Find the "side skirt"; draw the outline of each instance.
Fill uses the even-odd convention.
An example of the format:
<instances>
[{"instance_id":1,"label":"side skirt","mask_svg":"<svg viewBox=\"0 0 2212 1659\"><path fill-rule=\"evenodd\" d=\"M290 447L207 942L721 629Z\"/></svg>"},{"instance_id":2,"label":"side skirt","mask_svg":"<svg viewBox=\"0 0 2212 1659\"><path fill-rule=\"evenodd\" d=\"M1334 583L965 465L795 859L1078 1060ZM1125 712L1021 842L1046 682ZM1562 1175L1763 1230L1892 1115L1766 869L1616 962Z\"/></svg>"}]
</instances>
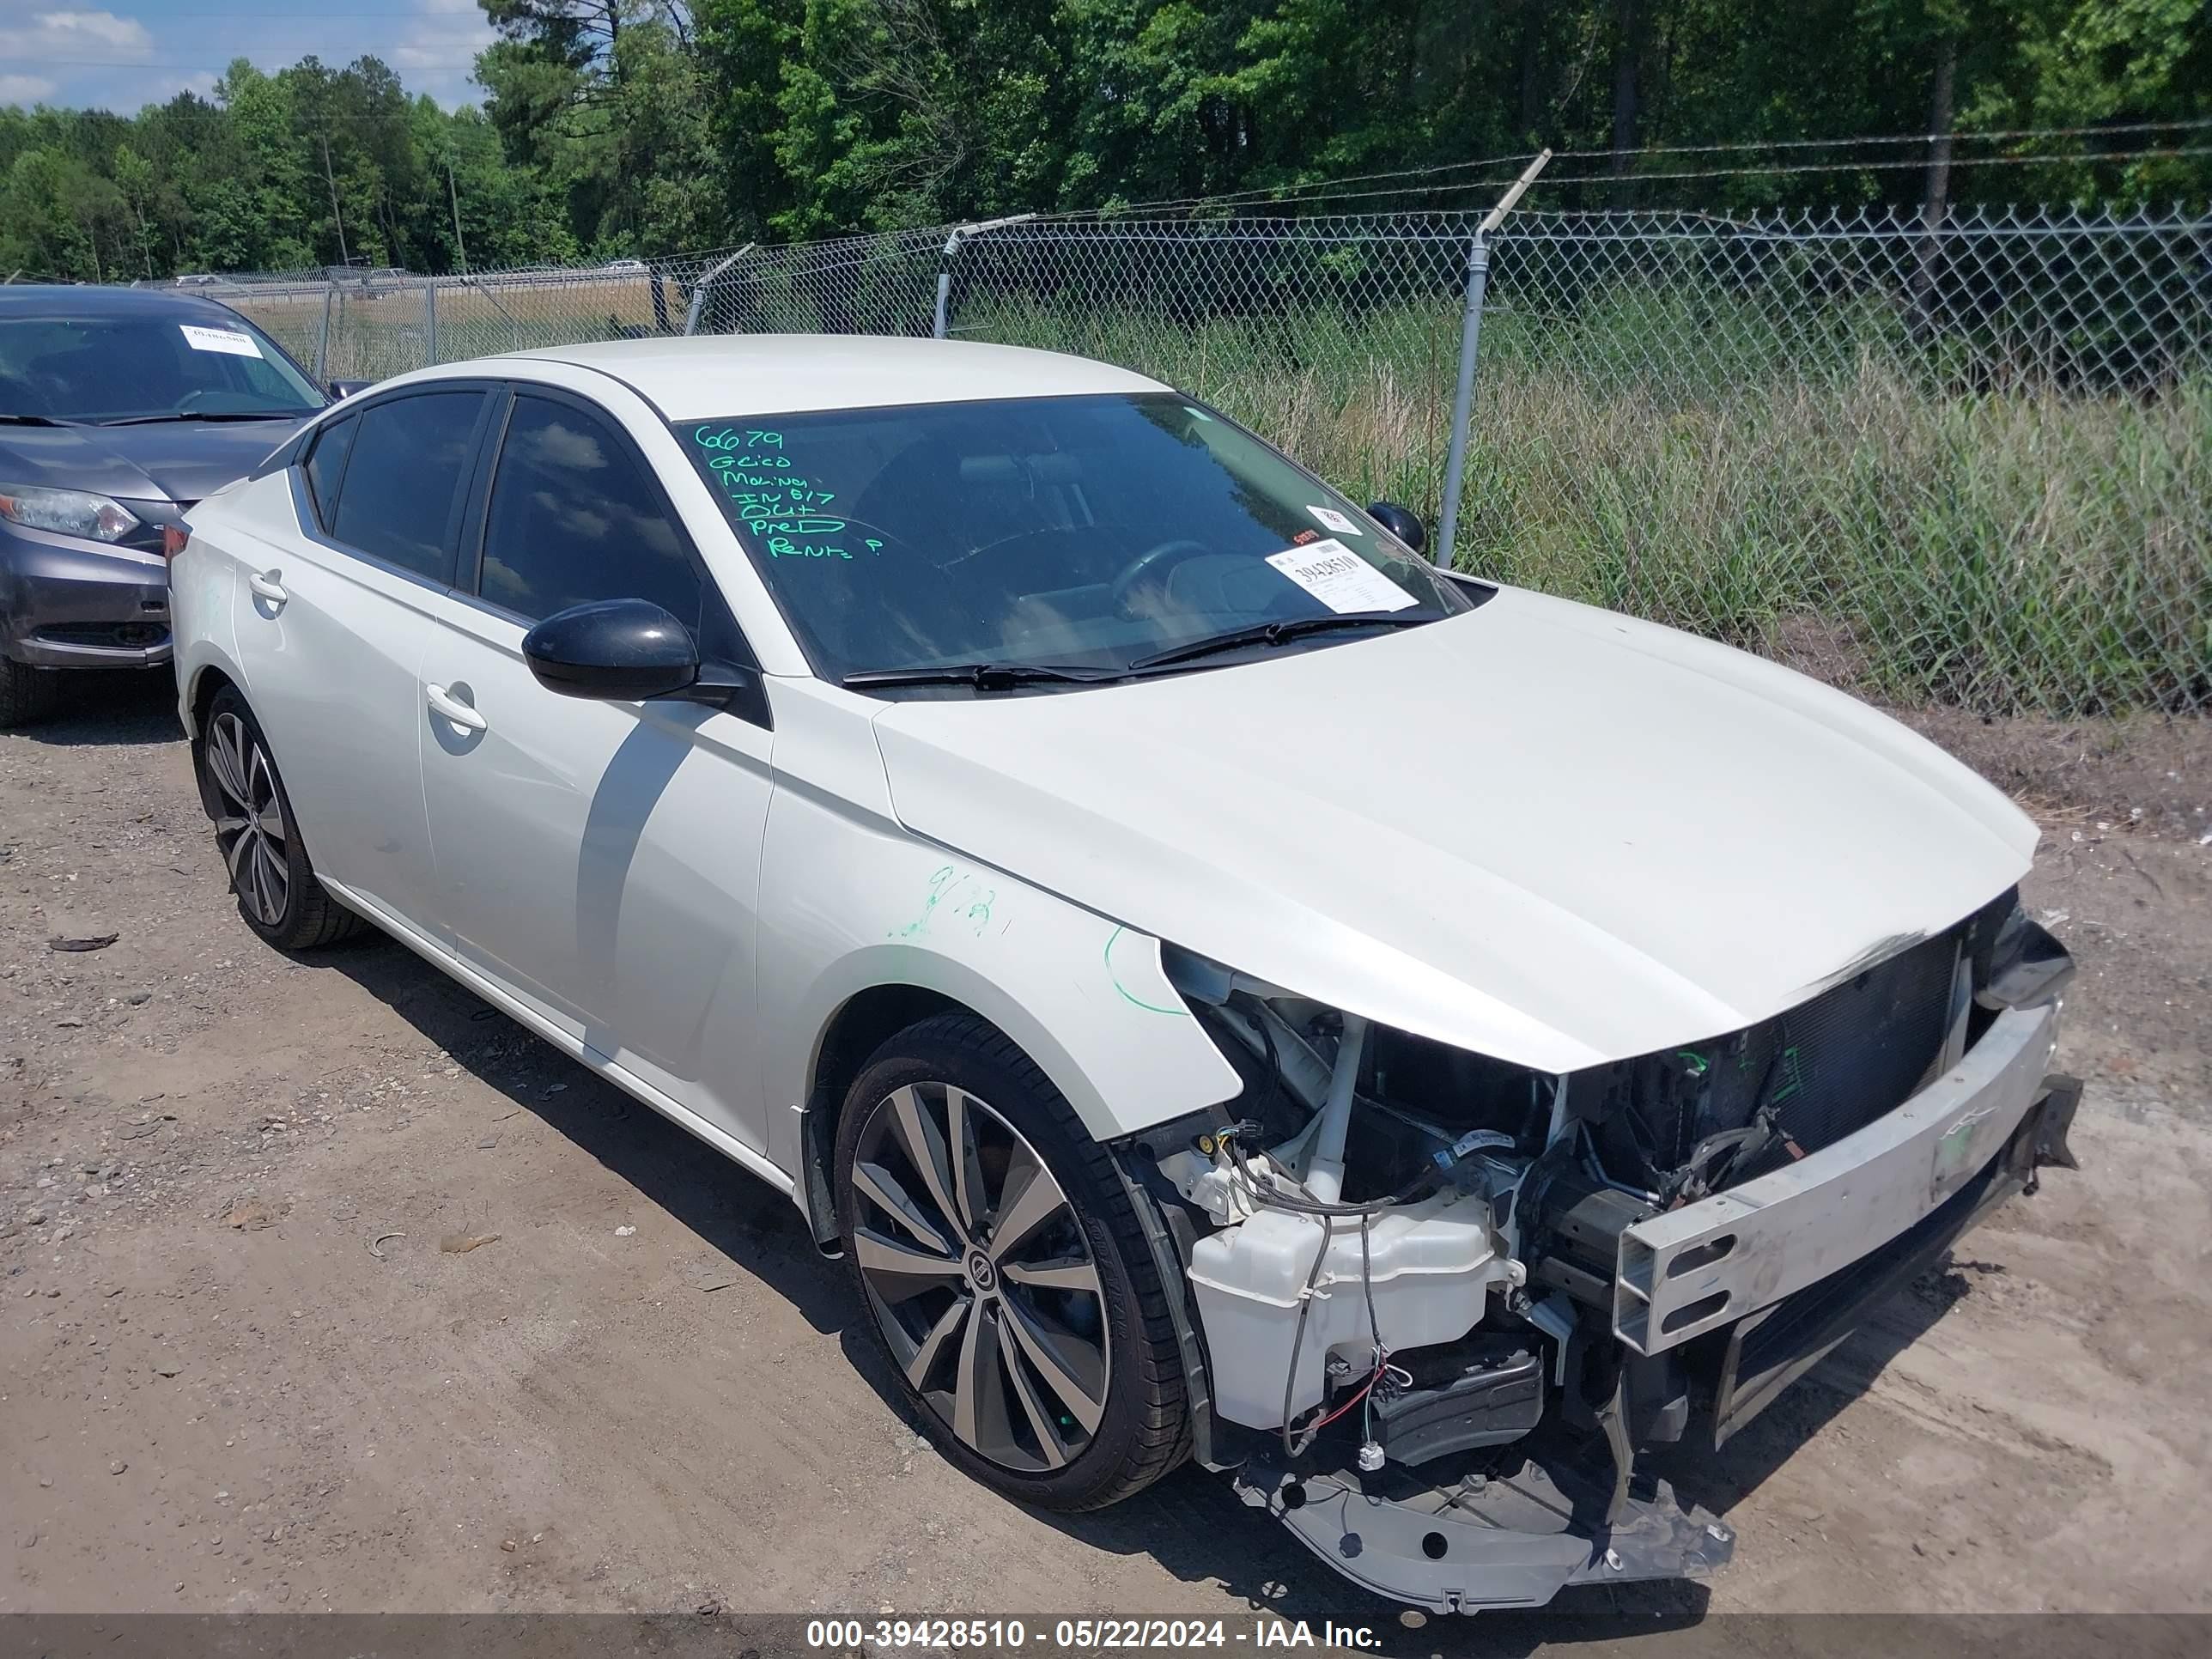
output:
<instances>
[{"instance_id":1,"label":"side skirt","mask_svg":"<svg viewBox=\"0 0 2212 1659\"><path fill-rule=\"evenodd\" d=\"M329 878L318 876L329 894L530 1030L757 1176L805 1209L804 1200L791 1174L678 1101L633 1074L608 1056L547 1021L472 967L384 909Z\"/></svg>"}]
</instances>

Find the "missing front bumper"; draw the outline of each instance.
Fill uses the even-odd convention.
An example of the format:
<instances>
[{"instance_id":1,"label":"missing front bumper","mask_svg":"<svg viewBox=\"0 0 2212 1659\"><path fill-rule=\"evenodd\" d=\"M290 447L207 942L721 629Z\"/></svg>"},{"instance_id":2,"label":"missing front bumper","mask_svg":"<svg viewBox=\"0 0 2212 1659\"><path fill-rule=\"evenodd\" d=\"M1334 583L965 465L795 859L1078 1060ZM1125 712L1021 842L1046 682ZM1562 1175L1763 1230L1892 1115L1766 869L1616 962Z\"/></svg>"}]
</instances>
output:
<instances>
[{"instance_id":1,"label":"missing front bumper","mask_svg":"<svg viewBox=\"0 0 2212 1659\"><path fill-rule=\"evenodd\" d=\"M1735 1531L1709 1511L1680 1502L1669 1483L1632 1469L1600 1467L1595 1441L1548 1462L1526 1462L1511 1475L1413 1489L1405 1477L1390 1486L1343 1470L1316 1474L1262 1449L1237 1470L1235 1486L1246 1503L1268 1510L1323 1562L1370 1592L1437 1613L1542 1606L1569 1585L1708 1577L1729 1560ZM1936 1261L1964 1234L2012 1195L2034 1190L2041 1167L2077 1167L2067 1139L2082 1085L2072 1077L2041 1074L2000 1146L1945 1182L1944 1196L1914 1223L1861 1257L1742 1319L1714 1341L1726 1343L1717 1377L1708 1371L1713 1450L1851 1334L1873 1309Z\"/></svg>"}]
</instances>

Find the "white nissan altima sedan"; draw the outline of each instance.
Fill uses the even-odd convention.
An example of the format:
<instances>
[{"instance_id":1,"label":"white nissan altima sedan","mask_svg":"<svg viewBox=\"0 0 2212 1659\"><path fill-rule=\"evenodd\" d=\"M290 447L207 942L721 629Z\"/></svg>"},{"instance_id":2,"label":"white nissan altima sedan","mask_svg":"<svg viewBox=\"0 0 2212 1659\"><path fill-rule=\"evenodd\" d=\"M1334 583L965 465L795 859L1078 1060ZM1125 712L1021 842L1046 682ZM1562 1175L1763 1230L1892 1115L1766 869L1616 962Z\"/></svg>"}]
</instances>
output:
<instances>
[{"instance_id":1,"label":"white nissan altima sedan","mask_svg":"<svg viewBox=\"0 0 2212 1659\"><path fill-rule=\"evenodd\" d=\"M2015 902L2035 831L2002 796L1914 734L1837 692L1717 643L1430 567L1411 513L1358 506L1212 410L1144 376L1067 356L929 340L775 337L641 341L500 356L406 375L329 410L251 476L198 506L173 573L179 700L218 844L248 926L285 951L374 925L795 1200L824 1252L840 1254L915 1416L957 1466L1014 1499L1073 1510L1122 1499L1194 1455L1362 1584L1432 1609L1541 1603L1565 1584L1710 1571L1734 1535L1673 1485L1989 1209L2069 1157L2075 1083L2047 1072L2069 958Z\"/></svg>"}]
</instances>

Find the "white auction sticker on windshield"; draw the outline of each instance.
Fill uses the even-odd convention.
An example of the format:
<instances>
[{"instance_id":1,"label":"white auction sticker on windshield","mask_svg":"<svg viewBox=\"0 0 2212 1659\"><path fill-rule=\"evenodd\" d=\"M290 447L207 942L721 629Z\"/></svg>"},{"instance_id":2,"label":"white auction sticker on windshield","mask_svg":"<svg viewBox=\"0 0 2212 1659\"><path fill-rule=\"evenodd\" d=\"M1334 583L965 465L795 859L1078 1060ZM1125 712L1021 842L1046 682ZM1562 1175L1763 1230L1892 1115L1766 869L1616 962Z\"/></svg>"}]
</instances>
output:
<instances>
[{"instance_id":1,"label":"white auction sticker on windshield","mask_svg":"<svg viewBox=\"0 0 2212 1659\"><path fill-rule=\"evenodd\" d=\"M1318 505L1309 505L1306 509L1310 515L1326 528L1340 534L1364 535L1364 532L1349 516L1328 507Z\"/></svg>"},{"instance_id":2,"label":"white auction sticker on windshield","mask_svg":"<svg viewBox=\"0 0 2212 1659\"><path fill-rule=\"evenodd\" d=\"M250 334L227 328L179 325L186 342L193 349L258 358L263 356L257 343Z\"/></svg>"},{"instance_id":3,"label":"white auction sticker on windshield","mask_svg":"<svg viewBox=\"0 0 2212 1659\"><path fill-rule=\"evenodd\" d=\"M1419 602L1380 570L1334 539L1322 539L1268 556L1267 562L1340 614L1400 611Z\"/></svg>"}]
</instances>

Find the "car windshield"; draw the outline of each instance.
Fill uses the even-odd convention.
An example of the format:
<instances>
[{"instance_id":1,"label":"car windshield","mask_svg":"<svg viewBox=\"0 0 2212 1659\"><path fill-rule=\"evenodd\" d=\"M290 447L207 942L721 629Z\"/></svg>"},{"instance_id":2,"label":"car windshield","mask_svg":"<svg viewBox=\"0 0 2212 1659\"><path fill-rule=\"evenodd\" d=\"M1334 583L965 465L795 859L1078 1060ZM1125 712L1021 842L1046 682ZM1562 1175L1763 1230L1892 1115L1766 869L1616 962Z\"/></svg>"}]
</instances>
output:
<instances>
[{"instance_id":1,"label":"car windshield","mask_svg":"<svg viewBox=\"0 0 2212 1659\"><path fill-rule=\"evenodd\" d=\"M238 419L260 416L296 417L321 409L327 401L267 337L236 315L210 307L207 312L149 313L126 316L0 316L0 415L95 423L155 419Z\"/></svg>"},{"instance_id":2,"label":"car windshield","mask_svg":"<svg viewBox=\"0 0 2212 1659\"><path fill-rule=\"evenodd\" d=\"M1318 647L1360 637L1368 617L1376 629L1456 613L1472 602L1370 518L1245 430L1173 393L1159 393L997 400L684 422L673 428L717 495L818 672L831 678L952 665L1085 670L1090 678L1146 669L1161 654L1191 661L1186 647L1249 629L1259 650L1294 639Z\"/></svg>"}]
</instances>

